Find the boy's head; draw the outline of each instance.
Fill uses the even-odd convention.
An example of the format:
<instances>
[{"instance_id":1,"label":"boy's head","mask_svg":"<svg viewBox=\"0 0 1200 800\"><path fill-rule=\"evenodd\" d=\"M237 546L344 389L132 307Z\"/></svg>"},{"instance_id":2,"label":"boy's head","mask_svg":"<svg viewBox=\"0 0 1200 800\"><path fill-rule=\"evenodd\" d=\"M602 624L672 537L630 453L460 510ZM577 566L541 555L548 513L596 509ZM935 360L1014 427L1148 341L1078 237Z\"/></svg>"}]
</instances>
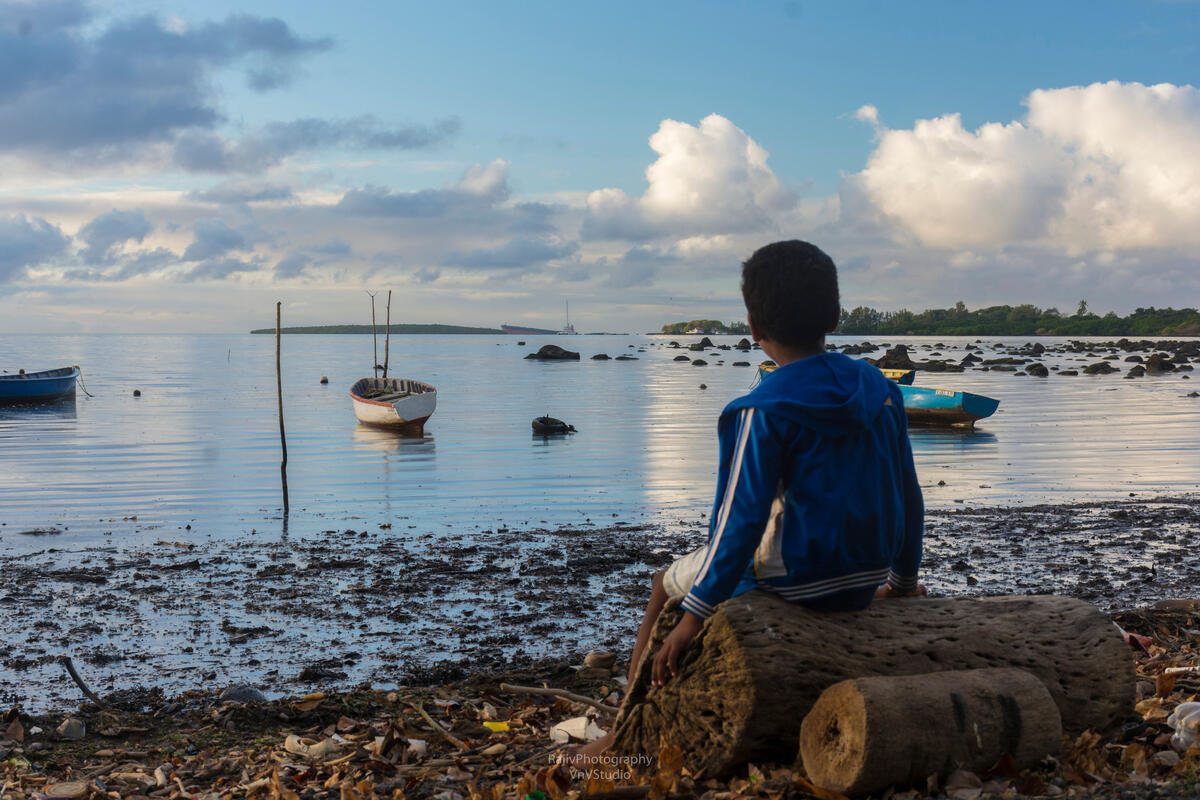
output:
<instances>
[{"instance_id":1,"label":"boy's head","mask_svg":"<svg viewBox=\"0 0 1200 800\"><path fill-rule=\"evenodd\" d=\"M814 345L827 333L835 329L840 320L840 304L836 267L830 257L816 246L804 241L792 240L778 242L761 247L743 264L742 291L747 312L758 335L788 346Z\"/></svg>"}]
</instances>

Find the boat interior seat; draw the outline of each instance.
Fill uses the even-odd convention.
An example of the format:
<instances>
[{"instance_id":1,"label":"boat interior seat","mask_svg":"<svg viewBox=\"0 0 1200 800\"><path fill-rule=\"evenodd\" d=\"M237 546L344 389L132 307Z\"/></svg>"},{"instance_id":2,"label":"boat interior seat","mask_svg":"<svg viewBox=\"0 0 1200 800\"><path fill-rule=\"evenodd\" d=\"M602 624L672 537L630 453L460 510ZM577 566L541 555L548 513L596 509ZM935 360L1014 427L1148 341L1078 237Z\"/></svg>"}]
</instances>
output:
<instances>
[{"instance_id":1,"label":"boat interior seat","mask_svg":"<svg viewBox=\"0 0 1200 800\"><path fill-rule=\"evenodd\" d=\"M413 393L406 391L400 391L396 392L392 392L382 393L378 395L371 396L370 399L377 401L386 402L397 400L410 396Z\"/></svg>"}]
</instances>

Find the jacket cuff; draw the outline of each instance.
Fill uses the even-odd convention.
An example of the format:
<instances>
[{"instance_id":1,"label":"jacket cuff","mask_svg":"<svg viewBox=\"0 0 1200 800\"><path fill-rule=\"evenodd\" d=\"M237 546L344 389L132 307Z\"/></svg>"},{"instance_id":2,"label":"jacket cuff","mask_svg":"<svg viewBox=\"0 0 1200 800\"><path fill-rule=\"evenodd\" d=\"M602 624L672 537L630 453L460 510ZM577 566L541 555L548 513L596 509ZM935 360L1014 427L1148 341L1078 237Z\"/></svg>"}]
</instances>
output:
<instances>
[{"instance_id":1,"label":"jacket cuff","mask_svg":"<svg viewBox=\"0 0 1200 800\"><path fill-rule=\"evenodd\" d=\"M706 619L713 615L716 609L696 596L693 592L689 592L681 601L681 605L684 610L702 619Z\"/></svg>"},{"instance_id":2,"label":"jacket cuff","mask_svg":"<svg viewBox=\"0 0 1200 800\"><path fill-rule=\"evenodd\" d=\"M918 586L918 578L915 574L911 576L902 576L893 569L888 573L887 585L894 590L901 592L908 592L915 591Z\"/></svg>"}]
</instances>

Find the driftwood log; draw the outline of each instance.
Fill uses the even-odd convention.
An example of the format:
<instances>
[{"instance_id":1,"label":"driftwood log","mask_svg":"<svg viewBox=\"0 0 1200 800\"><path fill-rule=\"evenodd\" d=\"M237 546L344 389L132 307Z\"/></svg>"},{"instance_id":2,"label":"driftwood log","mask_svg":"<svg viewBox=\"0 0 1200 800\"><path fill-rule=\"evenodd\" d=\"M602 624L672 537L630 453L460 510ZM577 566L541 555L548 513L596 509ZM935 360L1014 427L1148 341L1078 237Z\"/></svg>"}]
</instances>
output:
<instances>
[{"instance_id":1,"label":"driftwood log","mask_svg":"<svg viewBox=\"0 0 1200 800\"><path fill-rule=\"evenodd\" d=\"M1113 622L1093 606L1075 599L1050 596L878 600L863 612L817 613L764 592L752 591L721 604L680 660L679 674L664 686L651 691L650 673L653 656L681 615L677 601L670 601L660 616L614 728L616 751L657 755L663 743L681 747L693 774L707 777L724 776L749 761L791 763L795 758L801 722L824 689L846 679L1011 666L1029 671L1043 682L1060 711L1064 733L1075 735L1087 729L1107 731L1132 713L1134 687L1133 658Z\"/></svg>"},{"instance_id":2,"label":"driftwood log","mask_svg":"<svg viewBox=\"0 0 1200 800\"><path fill-rule=\"evenodd\" d=\"M840 682L825 690L802 722L799 747L805 771L814 784L848 795L874 794L893 786L908 785L934 774L945 776L958 769L980 772L993 766L1004 754L1010 754L1019 769L1030 768L1062 747L1061 717L1045 685L1031 673L1021 669L999 668L929 673L924 675L862 678Z\"/></svg>"}]
</instances>

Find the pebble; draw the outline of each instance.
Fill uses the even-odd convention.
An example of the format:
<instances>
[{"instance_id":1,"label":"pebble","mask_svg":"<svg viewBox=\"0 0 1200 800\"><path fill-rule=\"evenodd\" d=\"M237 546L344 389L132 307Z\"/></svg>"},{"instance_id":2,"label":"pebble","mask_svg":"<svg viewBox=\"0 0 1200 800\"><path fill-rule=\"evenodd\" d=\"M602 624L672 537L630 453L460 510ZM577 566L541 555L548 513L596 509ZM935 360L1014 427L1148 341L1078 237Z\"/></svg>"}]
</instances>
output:
<instances>
[{"instance_id":1,"label":"pebble","mask_svg":"<svg viewBox=\"0 0 1200 800\"><path fill-rule=\"evenodd\" d=\"M503 743L498 743L488 747L481 751L481 755L488 756L492 756L501 755L507 752L507 745Z\"/></svg>"},{"instance_id":2,"label":"pebble","mask_svg":"<svg viewBox=\"0 0 1200 800\"><path fill-rule=\"evenodd\" d=\"M80 740L86 737L86 725L81 721L72 717L67 717L56 729L56 733L65 739Z\"/></svg>"},{"instance_id":3,"label":"pebble","mask_svg":"<svg viewBox=\"0 0 1200 800\"><path fill-rule=\"evenodd\" d=\"M260 690L248 684L241 683L237 684L233 684L223 690L219 696L219 701L228 701L240 703L256 703L265 702L267 698Z\"/></svg>"},{"instance_id":4,"label":"pebble","mask_svg":"<svg viewBox=\"0 0 1200 800\"><path fill-rule=\"evenodd\" d=\"M584 662L587 667L594 667L612 670L610 669L616 664L616 654L609 651L601 650L595 650L588 653L585 657Z\"/></svg>"},{"instance_id":5,"label":"pebble","mask_svg":"<svg viewBox=\"0 0 1200 800\"><path fill-rule=\"evenodd\" d=\"M1154 754L1152 758L1153 762L1168 768L1174 767L1181 759L1179 754L1172 750L1164 750Z\"/></svg>"}]
</instances>

